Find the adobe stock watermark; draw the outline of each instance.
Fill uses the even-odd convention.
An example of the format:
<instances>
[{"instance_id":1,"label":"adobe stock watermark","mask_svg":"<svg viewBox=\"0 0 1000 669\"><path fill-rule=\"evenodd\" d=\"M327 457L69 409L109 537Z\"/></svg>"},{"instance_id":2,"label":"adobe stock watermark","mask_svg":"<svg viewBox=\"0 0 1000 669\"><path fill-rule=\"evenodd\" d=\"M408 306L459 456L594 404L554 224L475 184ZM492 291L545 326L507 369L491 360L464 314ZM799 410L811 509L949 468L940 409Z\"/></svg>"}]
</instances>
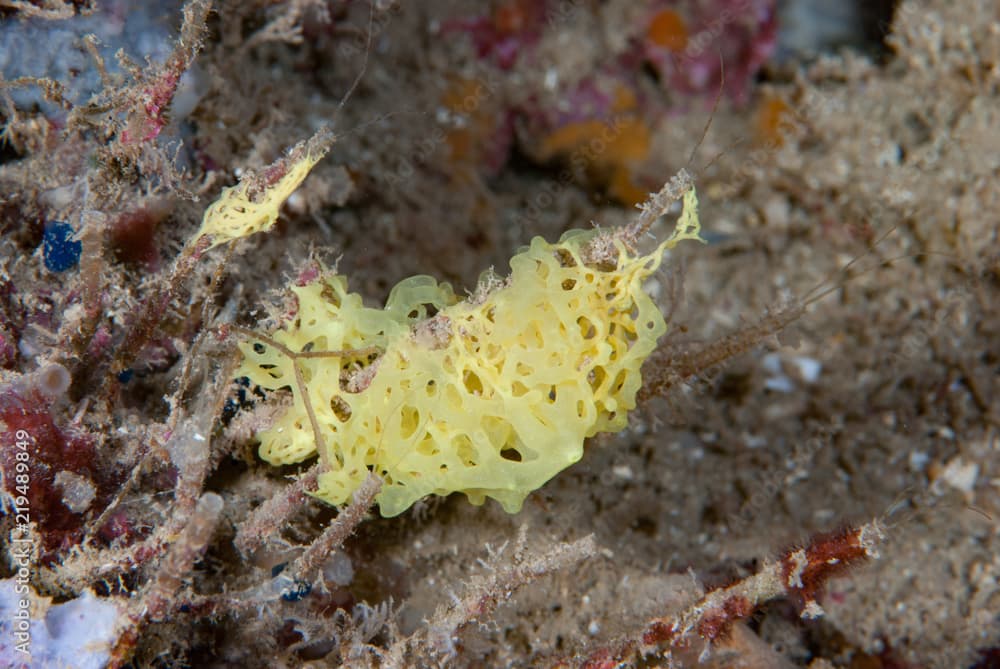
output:
<instances>
[{"instance_id":1,"label":"adobe stock watermark","mask_svg":"<svg viewBox=\"0 0 1000 669\"><path fill-rule=\"evenodd\" d=\"M961 323L952 324L955 319L973 312L977 292L984 288L984 281L988 274L985 263L970 266L965 279L958 285L947 290L929 319L915 319L902 336L898 349L889 352L884 363L889 369L897 370L906 363L933 349L935 341L950 329L960 331L965 325Z\"/></svg>"},{"instance_id":2,"label":"adobe stock watermark","mask_svg":"<svg viewBox=\"0 0 1000 669\"><path fill-rule=\"evenodd\" d=\"M415 143L412 151L397 158L392 168L382 173L378 178L386 186L395 192L401 184L412 178L417 172L418 166L432 161L434 155L438 153L449 137L442 125L435 125L432 132ZM489 100L497 95L501 85L499 73L488 71L470 83L461 99L452 111L455 116L470 117L480 110Z\"/></svg>"},{"instance_id":3,"label":"adobe stock watermark","mask_svg":"<svg viewBox=\"0 0 1000 669\"><path fill-rule=\"evenodd\" d=\"M808 124L809 119L818 117L822 112L830 110L836 101L831 97L811 88L803 91L802 99L793 105L783 100L788 106L786 113L781 114L774 132L758 147L751 150L726 182L718 185L713 198L719 200L728 200L737 197L743 190L774 158L784 145L786 137L793 136Z\"/></svg>"},{"instance_id":4,"label":"adobe stock watermark","mask_svg":"<svg viewBox=\"0 0 1000 669\"><path fill-rule=\"evenodd\" d=\"M581 0L561 0L554 5L547 5L545 18L549 30L560 24L563 24L573 19L581 9Z\"/></svg>"},{"instance_id":5,"label":"adobe stock watermark","mask_svg":"<svg viewBox=\"0 0 1000 669\"><path fill-rule=\"evenodd\" d=\"M12 508L14 519L8 550L9 563L14 570L14 608L10 613L11 619L4 623L11 631L11 647L27 660L31 653L30 584L33 559L36 551L29 496L31 484L30 466L32 437L26 430L18 429L15 433L13 471L6 474L12 475L12 482L5 482L10 495L7 500Z\"/></svg>"},{"instance_id":6,"label":"adobe stock watermark","mask_svg":"<svg viewBox=\"0 0 1000 669\"><path fill-rule=\"evenodd\" d=\"M609 148L634 121L633 117L626 115L619 115L602 124L602 129L585 143L571 151L567 160L555 179L548 180L526 205L522 206L517 212L514 223L525 229L530 229L538 224L542 212L552 207L564 192L575 185L579 176L583 175L607 152Z\"/></svg>"},{"instance_id":7,"label":"adobe stock watermark","mask_svg":"<svg viewBox=\"0 0 1000 669\"><path fill-rule=\"evenodd\" d=\"M577 177L606 152L610 144L618 138L626 126L627 116L617 116L606 122L603 130L571 153L568 164L519 210L516 221L524 225L536 223L541 212L553 206L561 194L575 183ZM778 125L776 137L768 140L764 145L750 152L727 182L719 185L721 189L713 198L726 200L736 197L773 158L782 145L781 137L802 127L806 119L814 115L822 108L832 104L831 100L815 91L806 90L802 99L784 115ZM706 27L690 38L684 51L671 55L679 62L694 60L704 53L713 42L721 38L726 27L747 12L752 0L745 0L740 4L722 11ZM579 6L579 1L564 0L548 16L550 24L570 19Z\"/></svg>"},{"instance_id":8,"label":"adobe stock watermark","mask_svg":"<svg viewBox=\"0 0 1000 669\"><path fill-rule=\"evenodd\" d=\"M775 469L767 471L760 481L755 485L752 492L737 512L729 515L723 523L733 535L745 530L761 512L787 485L787 479L801 470L808 470L820 451L830 444L836 434L831 427L825 425L819 427L814 434L804 441L795 444L792 454L787 460L788 467L784 469Z\"/></svg>"},{"instance_id":9,"label":"adobe stock watermark","mask_svg":"<svg viewBox=\"0 0 1000 669\"><path fill-rule=\"evenodd\" d=\"M365 52L385 30L393 18L402 12L402 3L397 1L377 2L373 4L373 12L370 25L364 30L357 33L350 38L338 40L337 53L344 58L352 57Z\"/></svg>"},{"instance_id":10,"label":"adobe stock watermark","mask_svg":"<svg viewBox=\"0 0 1000 669\"><path fill-rule=\"evenodd\" d=\"M744 0L734 7L726 7L703 28L688 38L684 49L671 55L672 60L682 65L686 65L700 57L715 43L721 38L726 28L735 21L745 18L753 0Z\"/></svg>"}]
</instances>

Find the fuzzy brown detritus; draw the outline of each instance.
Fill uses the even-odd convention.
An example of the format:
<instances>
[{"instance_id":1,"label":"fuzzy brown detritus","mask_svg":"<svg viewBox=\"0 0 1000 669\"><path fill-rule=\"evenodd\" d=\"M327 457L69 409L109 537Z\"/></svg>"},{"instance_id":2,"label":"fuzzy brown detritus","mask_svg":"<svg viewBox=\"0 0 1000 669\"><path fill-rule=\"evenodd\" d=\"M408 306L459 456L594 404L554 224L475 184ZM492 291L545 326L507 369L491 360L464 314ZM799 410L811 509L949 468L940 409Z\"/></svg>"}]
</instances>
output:
<instances>
[{"instance_id":1,"label":"fuzzy brown detritus","mask_svg":"<svg viewBox=\"0 0 1000 669\"><path fill-rule=\"evenodd\" d=\"M201 257L209 245L210 240L202 238L185 248L177 259L171 272L154 294L147 297L138 315L131 324L123 342L116 353L112 366L112 371L117 372L127 368L134 361L140 350L149 340L164 317L169 306L177 299L183 286L194 270Z\"/></svg>"},{"instance_id":2,"label":"fuzzy brown detritus","mask_svg":"<svg viewBox=\"0 0 1000 669\"><path fill-rule=\"evenodd\" d=\"M223 508L222 498L214 493L207 493L199 500L191 520L167 553L154 579L133 607L138 611L131 615L132 625L122 633L113 651L109 667L116 669L123 666L129 661L143 629L148 623L165 620L170 611L174 595L181 587L184 579L209 544Z\"/></svg>"},{"instance_id":3,"label":"fuzzy brown detritus","mask_svg":"<svg viewBox=\"0 0 1000 669\"><path fill-rule=\"evenodd\" d=\"M301 44L303 40L303 25L310 14L314 14L317 21L321 24L330 24L332 20L329 3L322 0L293 0L281 8L281 12L264 26L258 30L245 41L241 48L245 52L259 45L270 42L284 42L290 44Z\"/></svg>"},{"instance_id":4,"label":"fuzzy brown detritus","mask_svg":"<svg viewBox=\"0 0 1000 669\"><path fill-rule=\"evenodd\" d=\"M367 479L355 492L351 503L342 509L338 515L324 531L289 568L288 573L293 580L311 581L310 576L333 551L338 549L364 519L366 513L373 504L376 496L382 488L382 482L375 474L370 473Z\"/></svg>"},{"instance_id":5,"label":"fuzzy brown detritus","mask_svg":"<svg viewBox=\"0 0 1000 669\"><path fill-rule=\"evenodd\" d=\"M279 599L289 602L296 602L306 596L318 583L323 590L329 591L321 567L334 551L338 550L364 519L381 487L381 479L371 474L355 493L352 502L344 508L321 535L313 541L288 569L280 572L263 585L240 590L189 598L173 603L173 610L182 605L185 611L194 611L201 615L230 613L235 614L241 611L262 607Z\"/></svg>"},{"instance_id":6,"label":"fuzzy brown detritus","mask_svg":"<svg viewBox=\"0 0 1000 669\"><path fill-rule=\"evenodd\" d=\"M308 498L308 492L315 490L316 481L321 467L317 464L310 468L306 473L254 510L245 521L238 525L234 544L241 553L248 554L262 545L268 536L272 536L297 511Z\"/></svg>"},{"instance_id":7,"label":"fuzzy brown detritus","mask_svg":"<svg viewBox=\"0 0 1000 669\"><path fill-rule=\"evenodd\" d=\"M710 343L688 349L668 346L662 346L650 356L643 368L644 384L639 394L640 401L659 395L663 395L678 383L687 381L693 377L706 375L723 363L754 348L767 338L778 334L804 314L805 304L792 304L769 312L756 323Z\"/></svg>"},{"instance_id":8,"label":"fuzzy brown detritus","mask_svg":"<svg viewBox=\"0 0 1000 669\"><path fill-rule=\"evenodd\" d=\"M223 507L222 497L214 493L205 493L198 502L191 520L166 555L146 595L146 607L148 618L152 621L162 620L166 617L173 596L181 586L183 579L206 548L211 538Z\"/></svg>"},{"instance_id":9,"label":"fuzzy brown detritus","mask_svg":"<svg viewBox=\"0 0 1000 669\"><path fill-rule=\"evenodd\" d=\"M522 524L517 537L511 566L498 567L495 560L489 568L493 571L479 583L471 584L463 596L455 597L451 606L437 610L425 629L393 645L386 654L386 666L403 666L398 664L404 657L450 657L456 653L461 630L474 623L486 620L498 605L510 599L516 590L547 574L567 569L580 562L596 555L598 550L593 534L572 543L563 543L533 555L527 555L528 527ZM506 544L497 553L498 558Z\"/></svg>"}]
</instances>

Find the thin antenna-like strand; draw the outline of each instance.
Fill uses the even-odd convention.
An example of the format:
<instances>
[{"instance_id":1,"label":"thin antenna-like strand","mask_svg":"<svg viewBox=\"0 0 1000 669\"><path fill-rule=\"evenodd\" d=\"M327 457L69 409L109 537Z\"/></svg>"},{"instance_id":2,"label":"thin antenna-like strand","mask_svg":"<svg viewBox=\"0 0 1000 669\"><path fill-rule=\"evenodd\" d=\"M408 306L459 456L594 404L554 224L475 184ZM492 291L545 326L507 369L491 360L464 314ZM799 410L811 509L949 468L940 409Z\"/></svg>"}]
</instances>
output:
<instances>
[{"instance_id":1,"label":"thin antenna-like strand","mask_svg":"<svg viewBox=\"0 0 1000 669\"><path fill-rule=\"evenodd\" d=\"M725 79L724 59L720 50L719 54L720 64L720 80L719 89L717 92L710 115L697 142L693 148L685 165L685 168L690 167L694 159L696 153L702 144L708 133L713 121L724 91ZM702 170L706 169L708 164Z\"/></svg>"},{"instance_id":2,"label":"thin antenna-like strand","mask_svg":"<svg viewBox=\"0 0 1000 669\"><path fill-rule=\"evenodd\" d=\"M370 1L369 23L366 38L366 46L362 66L360 70L349 88L340 101L333 117L333 125L336 125L336 121L340 113L360 83L366 73L371 47L375 8L374 0Z\"/></svg>"},{"instance_id":3,"label":"thin antenna-like strand","mask_svg":"<svg viewBox=\"0 0 1000 669\"><path fill-rule=\"evenodd\" d=\"M830 281L839 274L847 275L852 266L862 259L872 254L877 246L896 230L896 226L893 226L881 236L863 253L853 258L842 267L831 273L803 296L802 300L803 304L810 304L816 300L828 294L829 290L825 291L818 297L812 298L812 294L818 290L825 284Z\"/></svg>"}]
</instances>

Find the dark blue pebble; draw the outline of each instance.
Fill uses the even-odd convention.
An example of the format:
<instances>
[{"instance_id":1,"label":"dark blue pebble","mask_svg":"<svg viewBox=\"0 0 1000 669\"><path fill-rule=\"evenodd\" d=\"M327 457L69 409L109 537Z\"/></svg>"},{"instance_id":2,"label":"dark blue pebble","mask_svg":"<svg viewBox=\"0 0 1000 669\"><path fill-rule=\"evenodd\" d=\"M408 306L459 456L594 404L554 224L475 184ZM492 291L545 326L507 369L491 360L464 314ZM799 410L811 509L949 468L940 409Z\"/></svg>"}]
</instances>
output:
<instances>
[{"instance_id":1,"label":"dark blue pebble","mask_svg":"<svg viewBox=\"0 0 1000 669\"><path fill-rule=\"evenodd\" d=\"M82 251L82 242L73 240L74 230L70 224L63 222L56 221L48 223L45 227L43 238L43 252L45 265L48 270L54 272L62 272L72 268L78 264Z\"/></svg>"},{"instance_id":2,"label":"dark blue pebble","mask_svg":"<svg viewBox=\"0 0 1000 669\"><path fill-rule=\"evenodd\" d=\"M300 600L309 594L311 590L311 584L304 581L297 580L291 587L282 592L281 599L288 602L295 602Z\"/></svg>"}]
</instances>

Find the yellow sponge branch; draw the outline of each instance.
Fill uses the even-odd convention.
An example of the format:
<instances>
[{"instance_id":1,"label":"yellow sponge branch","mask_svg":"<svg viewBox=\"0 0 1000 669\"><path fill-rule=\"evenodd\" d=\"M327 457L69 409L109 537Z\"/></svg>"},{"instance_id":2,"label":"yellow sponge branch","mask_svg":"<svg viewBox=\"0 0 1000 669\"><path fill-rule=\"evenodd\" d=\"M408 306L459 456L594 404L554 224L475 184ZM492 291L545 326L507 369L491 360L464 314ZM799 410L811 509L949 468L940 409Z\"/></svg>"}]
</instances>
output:
<instances>
[{"instance_id":1,"label":"yellow sponge branch","mask_svg":"<svg viewBox=\"0 0 1000 669\"><path fill-rule=\"evenodd\" d=\"M295 317L267 340L243 342L244 361L240 372L267 390L291 389L293 406L269 429L259 434L261 458L276 465L300 462L323 449L317 496L334 505L344 504L373 470L385 480L378 500L383 516L396 516L425 495L462 492L477 505L492 496L510 513L518 512L526 496L582 456L584 440L597 433L622 430L641 384L640 367L667 328L664 318L642 285L660 264L663 251L684 239L697 239L699 230L694 192L690 190L675 234L647 255L636 254L622 241L595 231L570 231L554 244L538 238L511 259L510 280L467 301L459 300L449 286L422 275L397 284L383 309L366 308L341 276L327 274L310 285L293 288L299 304ZM588 248L599 238L616 249L614 264L588 262Z\"/></svg>"},{"instance_id":2,"label":"yellow sponge branch","mask_svg":"<svg viewBox=\"0 0 1000 669\"><path fill-rule=\"evenodd\" d=\"M324 129L307 142L301 142L292 149L288 155L276 161L259 173L245 176L236 186L224 188L221 194L205 212L200 230L194 239L199 239L206 235L212 240L209 248L270 229L278 218L280 207L299 186L318 161L325 155L333 141L332 133Z\"/></svg>"}]
</instances>

